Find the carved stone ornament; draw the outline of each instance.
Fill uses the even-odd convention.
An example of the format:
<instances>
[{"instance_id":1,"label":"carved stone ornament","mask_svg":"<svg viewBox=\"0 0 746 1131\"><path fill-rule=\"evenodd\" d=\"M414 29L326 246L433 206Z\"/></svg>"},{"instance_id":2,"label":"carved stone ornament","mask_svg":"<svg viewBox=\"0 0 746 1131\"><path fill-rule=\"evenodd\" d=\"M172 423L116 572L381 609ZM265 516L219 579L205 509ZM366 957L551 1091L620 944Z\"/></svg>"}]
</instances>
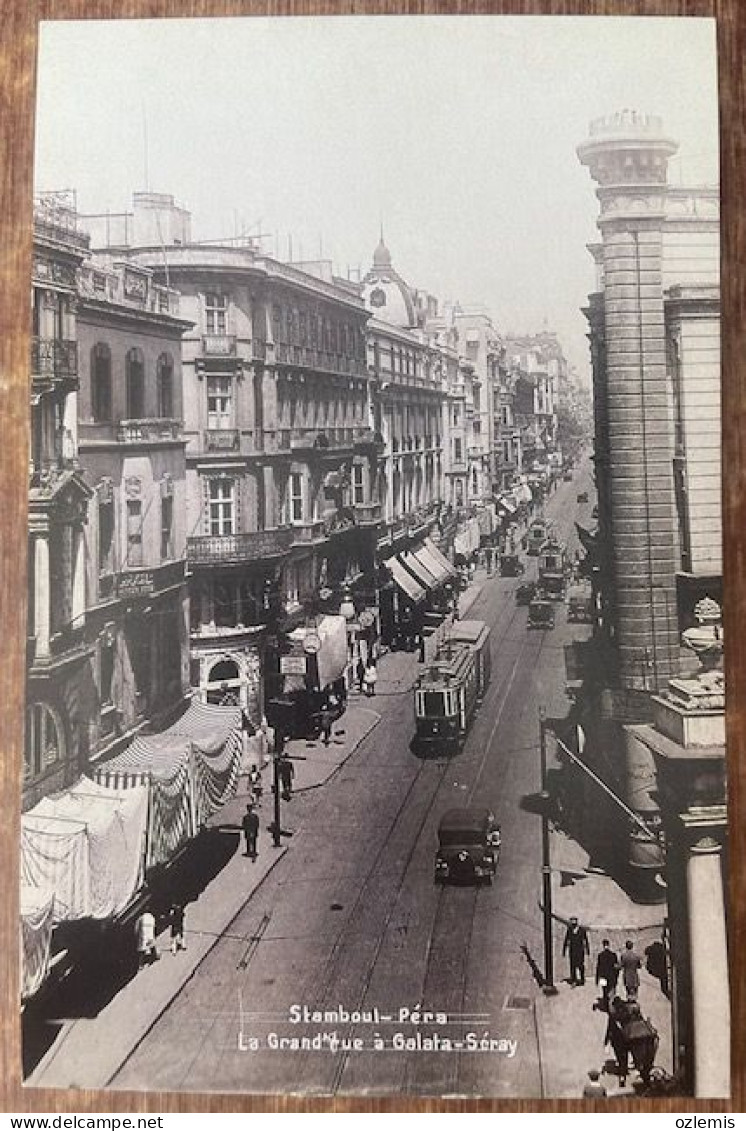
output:
<instances>
[{"instance_id":1,"label":"carved stone ornament","mask_svg":"<svg viewBox=\"0 0 746 1131\"><path fill-rule=\"evenodd\" d=\"M139 499L142 495L142 481L140 477L136 476L129 476L124 479L125 495L126 499Z\"/></svg>"},{"instance_id":2,"label":"carved stone ornament","mask_svg":"<svg viewBox=\"0 0 746 1131\"><path fill-rule=\"evenodd\" d=\"M105 477L100 480L96 487L99 504L107 505L113 502L113 483L111 477Z\"/></svg>"}]
</instances>

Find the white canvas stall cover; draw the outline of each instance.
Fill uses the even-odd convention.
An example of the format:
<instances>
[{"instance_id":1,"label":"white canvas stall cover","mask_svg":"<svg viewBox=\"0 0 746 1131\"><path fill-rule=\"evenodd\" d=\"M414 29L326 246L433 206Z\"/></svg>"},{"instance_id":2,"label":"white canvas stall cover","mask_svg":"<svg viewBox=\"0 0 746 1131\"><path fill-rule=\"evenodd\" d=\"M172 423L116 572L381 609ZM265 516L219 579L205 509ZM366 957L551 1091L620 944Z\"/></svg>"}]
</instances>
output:
<instances>
[{"instance_id":1,"label":"white canvas stall cover","mask_svg":"<svg viewBox=\"0 0 746 1131\"><path fill-rule=\"evenodd\" d=\"M107 918L122 911L142 882L143 852L148 803L147 790L143 785L120 793L86 778L81 778L70 790L43 799L22 817L21 840L21 881L24 885L55 893L55 921L88 917Z\"/></svg>"},{"instance_id":2,"label":"white canvas stall cover","mask_svg":"<svg viewBox=\"0 0 746 1131\"><path fill-rule=\"evenodd\" d=\"M348 660L348 648L346 622L344 616L324 616L319 623L317 631L321 641L321 646L317 655L319 682L319 687L322 688L339 679L345 672Z\"/></svg>"},{"instance_id":3,"label":"white canvas stall cover","mask_svg":"<svg viewBox=\"0 0 746 1131\"><path fill-rule=\"evenodd\" d=\"M49 971L55 902L54 892L49 889L44 889L22 884L20 894L21 1000L32 997L42 985Z\"/></svg>"},{"instance_id":4,"label":"white canvas stall cover","mask_svg":"<svg viewBox=\"0 0 746 1131\"><path fill-rule=\"evenodd\" d=\"M102 766L97 775L99 780L125 788L144 780L150 783L150 816L146 862L147 868L166 862L194 836L207 819L233 795L240 770L241 752L241 708L209 705L196 702L166 731L157 735L140 736L119 756Z\"/></svg>"}]
</instances>

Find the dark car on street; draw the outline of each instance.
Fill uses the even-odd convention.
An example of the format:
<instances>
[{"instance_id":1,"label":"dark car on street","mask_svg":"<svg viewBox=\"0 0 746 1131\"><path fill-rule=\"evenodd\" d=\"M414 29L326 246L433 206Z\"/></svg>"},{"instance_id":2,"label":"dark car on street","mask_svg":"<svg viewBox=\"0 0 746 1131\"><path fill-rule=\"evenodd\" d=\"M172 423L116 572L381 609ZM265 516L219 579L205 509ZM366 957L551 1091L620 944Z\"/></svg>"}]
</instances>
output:
<instances>
[{"instance_id":1,"label":"dark car on street","mask_svg":"<svg viewBox=\"0 0 746 1131\"><path fill-rule=\"evenodd\" d=\"M524 582L515 589L515 597L517 605L522 606L527 606L531 601L536 591L537 586L535 582Z\"/></svg>"},{"instance_id":2,"label":"dark car on street","mask_svg":"<svg viewBox=\"0 0 746 1131\"><path fill-rule=\"evenodd\" d=\"M525 566L518 554L503 554L500 558L500 576L516 577L522 575L525 571Z\"/></svg>"},{"instance_id":3,"label":"dark car on street","mask_svg":"<svg viewBox=\"0 0 746 1131\"><path fill-rule=\"evenodd\" d=\"M528 617L528 627L546 630L553 630L555 627L555 605L543 594L540 596L534 596L529 604Z\"/></svg>"},{"instance_id":4,"label":"dark car on street","mask_svg":"<svg viewBox=\"0 0 746 1131\"><path fill-rule=\"evenodd\" d=\"M460 883L491 882L496 872L501 843L500 829L491 810L481 807L452 808L442 815L438 828L438 847L435 866L435 883L455 882Z\"/></svg>"},{"instance_id":5,"label":"dark car on street","mask_svg":"<svg viewBox=\"0 0 746 1131\"><path fill-rule=\"evenodd\" d=\"M588 491L584 491L577 494L577 503L587 503L589 500Z\"/></svg>"}]
</instances>

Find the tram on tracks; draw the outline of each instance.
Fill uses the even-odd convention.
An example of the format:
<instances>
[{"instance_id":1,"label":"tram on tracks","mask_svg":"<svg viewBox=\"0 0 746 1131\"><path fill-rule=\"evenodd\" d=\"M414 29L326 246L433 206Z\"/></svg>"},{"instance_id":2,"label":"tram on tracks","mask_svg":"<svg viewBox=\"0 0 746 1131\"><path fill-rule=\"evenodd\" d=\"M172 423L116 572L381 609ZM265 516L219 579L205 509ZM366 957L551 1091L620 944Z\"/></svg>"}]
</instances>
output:
<instances>
[{"instance_id":1,"label":"tram on tracks","mask_svg":"<svg viewBox=\"0 0 746 1131\"><path fill-rule=\"evenodd\" d=\"M543 544L539 552L538 573L539 585L550 600L559 601L563 600L565 596L567 581L566 551L564 546L555 536L550 536Z\"/></svg>"},{"instance_id":2,"label":"tram on tracks","mask_svg":"<svg viewBox=\"0 0 746 1131\"><path fill-rule=\"evenodd\" d=\"M487 690L491 672L490 629L483 621L466 620L455 623L448 628L435 656L418 678L414 690L415 735L414 746L420 752L456 752L462 745L477 709Z\"/></svg>"}]
</instances>

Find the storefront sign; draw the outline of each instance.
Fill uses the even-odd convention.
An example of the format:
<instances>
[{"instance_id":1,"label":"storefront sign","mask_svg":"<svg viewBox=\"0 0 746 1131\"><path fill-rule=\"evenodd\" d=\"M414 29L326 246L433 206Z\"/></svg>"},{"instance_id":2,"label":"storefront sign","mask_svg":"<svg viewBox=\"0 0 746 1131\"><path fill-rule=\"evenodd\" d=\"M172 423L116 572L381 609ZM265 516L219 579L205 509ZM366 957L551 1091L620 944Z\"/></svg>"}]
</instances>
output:
<instances>
[{"instance_id":1,"label":"storefront sign","mask_svg":"<svg viewBox=\"0 0 746 1131\"><path fill-rule=\"evenodd\" d=\"M155 590L154 575L153 571L146 571L138 570L120 574L118 580L118 592L120 596L147 596L152 594Z\"/></svg>"},{"instance_id":2,"label":"storefront sign","mask_svg":"<svg viewBox=\"0 0 746 1131\"><path fill-rule=\"evenodd\" d=\"M280 674L287 675L305 676L307 671L307 660L305 656L288 655L280 657Z\"/></svg>"}]
</instances>

